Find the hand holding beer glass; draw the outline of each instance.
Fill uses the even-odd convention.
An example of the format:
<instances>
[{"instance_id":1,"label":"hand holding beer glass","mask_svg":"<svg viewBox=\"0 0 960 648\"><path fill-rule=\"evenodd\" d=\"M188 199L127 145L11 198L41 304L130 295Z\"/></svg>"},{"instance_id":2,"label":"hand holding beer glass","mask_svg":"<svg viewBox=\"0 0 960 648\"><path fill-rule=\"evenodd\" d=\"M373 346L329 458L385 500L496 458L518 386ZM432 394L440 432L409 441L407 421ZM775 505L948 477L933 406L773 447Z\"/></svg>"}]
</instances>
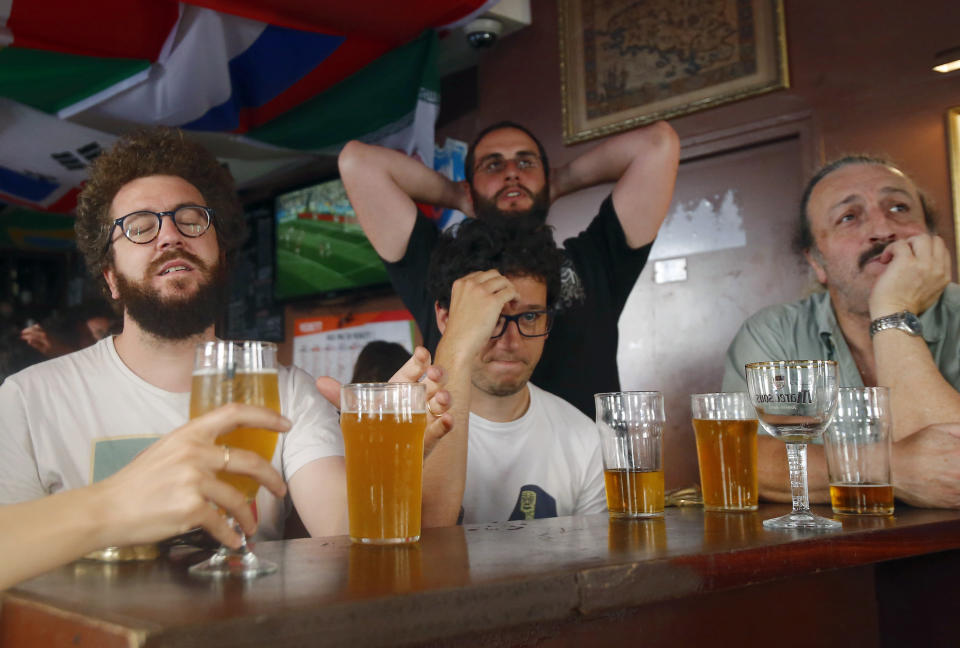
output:
<instances>
[{"instance_id":1,"label":"hand holding beer glass","mask_svg":"<svg viewBox=\"0 0 960 648\"><path fill-rule=\"evenodd\" d=\"M758 508L757 432L758 420L748 394L744 392L724 393L692 394L691 399L692 422L695 434L704 507L705 511L752 511Z\"/></svg>"},{"instance_id":2,"label":"hand holding beer glass","mask_svg":"<svg viewBox=\"0 0 960 648\"><path fill-rule=\"evenodd\" d=\"M196 348L190 404L190 415L192 419L223 405L235 402L266 407L280 413L276 351L276 344L251 341L213 341L201 343ZM216 444L224 447L224 470L217 472L217 478L240 491L251 504L259 489L259 483L251 477L227 472L230 447L241 448L254 452L269 462L272 458L279 434L272 430L253 428L238 428L216 438ZM258 558L248 547L242 531L231 518L229 522L244 540L237 551L222 545L210 559L190 567L191 573L214 577L231 576L253 578L274 572L278 568L275 564Z\"/></svg>"},{"instance_id":3,"label":"hand holding beer glass","mask_svg":"<svg viewBox=\"0 0 960 648\"><path fill-rule=\"evenodd\" d=\"M614 392L595 394L596 423L600 436L603 459L606 496L609 513L611 518L636 518L662 515L664 510L664 477L662 465L662 429L665 420L663 398L661 392Z\"/></svg>"},{"instance_id":4,"label":"hand holding beer glass","mask_svg":"<svg viewBox=\"0 0 960 648\"><path fill-rule=\"evenodd\" d=\"M341 389L341 427L344 438L348 504L349 534L353 542L364 544L395 544L419 541L421 522L422 474L426 422L426 386L422 383L359 383L343 385Z\"/></svg>"},{"instance_id":5,"label":"hand holding beer glass","mask_svg":"<svg viewBox=\"0 0 960 648\"><path fill-rule=\"evenodd\" d=\"M763 521L764 527L770 529L796 529L833 530L842 528L840 522L816 515L810 511L807 481L807 443L820 437L833 417L837 406L837 363L833 361L813 360L773 361L750 363L746 365L746 375L750 397L762 426L771 435L786 442L793 508L790 514Z\"/></svg>"}]
</instances>

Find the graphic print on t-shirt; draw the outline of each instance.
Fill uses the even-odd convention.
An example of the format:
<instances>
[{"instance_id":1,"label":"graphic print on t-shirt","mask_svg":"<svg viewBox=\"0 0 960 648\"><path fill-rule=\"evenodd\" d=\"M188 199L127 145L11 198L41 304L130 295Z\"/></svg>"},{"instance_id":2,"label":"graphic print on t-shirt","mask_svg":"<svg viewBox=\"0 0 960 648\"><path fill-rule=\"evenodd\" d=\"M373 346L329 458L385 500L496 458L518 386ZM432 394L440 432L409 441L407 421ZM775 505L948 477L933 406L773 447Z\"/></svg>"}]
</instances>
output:
<instances>
[{"instance_id":1,"label":"graphic print on t-shirt","mask_svg":"<svg viewBox=\"0 0 960 648\"><path fill-rule=\"evenodd\" d=\"M508 519L511 521L539 519L544 518L557 517L557 507L555 499L538 486L529 484L522 486L514 510Z\"/></svg>"},{"instance_id":2,"label":"graphic print on t-shirt","mask_svg":"<svg viewBox=\"0 0 960 648\"><path fill-rule=\"evenodd\" d=\"M98 482L110 476L128 464L141 452L161 437L155 435L145 436L117 437L94 440L91 473L91 483Z\"/></svg>"}]
</instances>

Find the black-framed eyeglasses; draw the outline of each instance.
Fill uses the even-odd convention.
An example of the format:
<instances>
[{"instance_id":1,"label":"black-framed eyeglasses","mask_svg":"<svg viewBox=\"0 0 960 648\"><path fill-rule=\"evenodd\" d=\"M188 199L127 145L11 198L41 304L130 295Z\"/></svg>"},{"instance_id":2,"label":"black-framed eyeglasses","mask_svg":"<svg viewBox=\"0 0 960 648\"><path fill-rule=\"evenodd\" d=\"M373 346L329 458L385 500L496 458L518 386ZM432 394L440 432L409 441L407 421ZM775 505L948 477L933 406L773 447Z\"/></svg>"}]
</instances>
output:
<instances>
[{"instance_id":1,"label":"black-framed eyeglasses","mask_svg":"<svg viewBox=\"0 0 960 648\"><path fill-rule=\"evenodd\" d=\"M126 215L114 221L107 238L106 250L112 241L113 230L118 227L126 238L135 244L146 244L156 239L159 234L162 224L162 218L166 216L170 217L178 231L184 236L193 238L201 236L208 230L215 210L209 207L196 205L182 205L171 211L156 212L147 210L140 210Z\"/></svg>"},{"instance_id":2,"label":"black-framed eyeglasses","mask_svg":"<svg viewBox=\"0 0 960 648\"><path fill-rule=\"evenodd\" d=\"M494 329L495 333L490 339L497 339L504 334L509 323L514 321L520 334L525 337L539 337L547 335L552 328L553 312L548 310L540 310L536 311L528 311L510 315L501 314Z\"/></svg>"}]
</instances>

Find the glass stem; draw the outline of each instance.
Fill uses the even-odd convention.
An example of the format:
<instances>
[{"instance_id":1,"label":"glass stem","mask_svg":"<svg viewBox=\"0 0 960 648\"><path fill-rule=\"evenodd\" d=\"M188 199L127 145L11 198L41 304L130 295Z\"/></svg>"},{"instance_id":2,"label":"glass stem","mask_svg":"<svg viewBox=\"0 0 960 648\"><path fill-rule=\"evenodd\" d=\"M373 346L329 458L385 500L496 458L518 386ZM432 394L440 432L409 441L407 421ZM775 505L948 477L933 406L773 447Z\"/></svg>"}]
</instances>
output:
<instances>
[{"instance_id":1,"label":"glass stem","mask_svg":"<svg viewBox=\"0 0 960 648\"><path fill-rule=\"evenodd\" d=\"M231 553L243 555L249 553L246 536L239 524L233 516L228 516L227 521L230 526L241 538L241 546L236 549L227 550Z\"/></svg>"},{"instance_id":2,"label":"glass stem","mask_svg":"<svg viewBox=\"0 0 960 648\"><path fill-rule=\"evenodd\" d=\"M786 443L792 499L793 513L809 512L809 503L807 477L807 445L803 443Z\"/></svg>"}]
</instances>

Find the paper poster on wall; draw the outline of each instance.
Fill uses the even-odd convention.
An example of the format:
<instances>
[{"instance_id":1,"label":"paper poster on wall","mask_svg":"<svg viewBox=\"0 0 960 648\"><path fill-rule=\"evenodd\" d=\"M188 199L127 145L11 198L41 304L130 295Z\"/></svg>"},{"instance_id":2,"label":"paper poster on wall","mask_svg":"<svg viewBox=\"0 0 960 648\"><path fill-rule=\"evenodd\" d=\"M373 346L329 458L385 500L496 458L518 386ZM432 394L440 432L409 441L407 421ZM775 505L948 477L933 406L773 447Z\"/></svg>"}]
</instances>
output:
<instances>
[{"instance_id":1,"label":"paper poster on wall","mask_svg":"<svg viewBox=\"0 0 960 648\"><path fill-rule=\"evenodd\" d=\"M360 313L347 316L325 316L295 320L294 347L294 364L315 377L330 376L344 383L350 380L357 357L362 349L369 341L380 340L399 343L412 353L414 346L416 325L410 313L405 310Z\"/></svg>"}]
</instances>

